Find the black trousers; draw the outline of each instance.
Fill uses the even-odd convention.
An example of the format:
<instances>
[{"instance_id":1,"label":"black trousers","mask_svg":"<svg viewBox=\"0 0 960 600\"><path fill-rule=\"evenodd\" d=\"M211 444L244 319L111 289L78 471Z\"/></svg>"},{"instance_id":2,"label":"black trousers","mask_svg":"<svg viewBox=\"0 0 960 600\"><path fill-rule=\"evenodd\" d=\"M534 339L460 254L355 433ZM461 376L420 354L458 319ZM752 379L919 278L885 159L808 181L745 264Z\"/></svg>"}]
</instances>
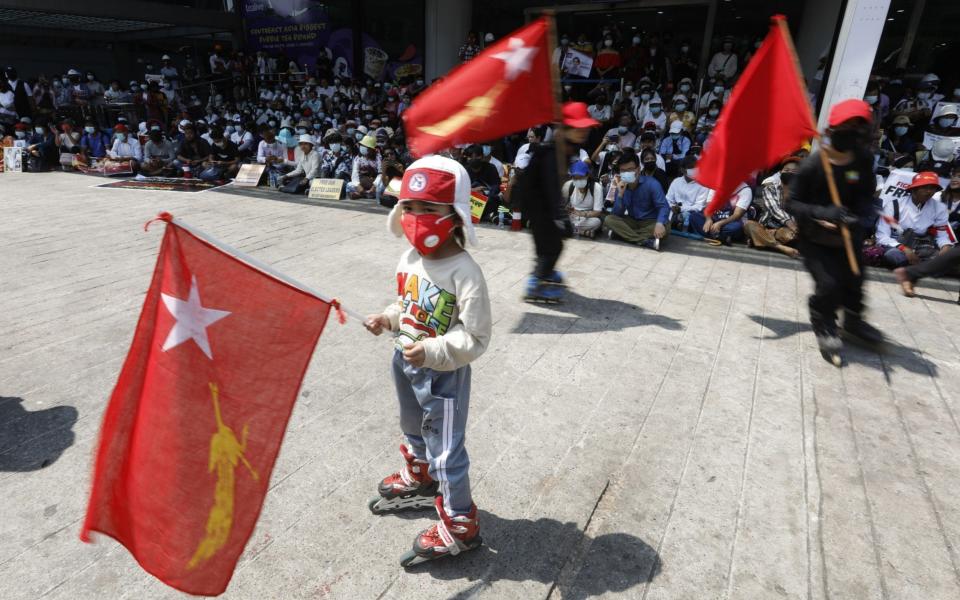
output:
<instances>
[{"instance_id":1,"label":"black trousers","mask_svg":"<svg viewBox=\"0 0 960 600\"><path fill-rule=\"evenodd\" d=\"M537 211L530 214L529 217L535 245L536 261L534 275L541 279L547 279L551 277L563 248L563 231L557 225L550 215L543 211Z\"/></svg>"},{"instance_id":2,"label":"black trousers","mask_svg":"<svg viewBox=\"0 0 960 600\"><path fill-rule=\"evenodd\" d=\"M955 246L943 254L936 256L930 260L906 267L907 274L911 281L916 281L922 278L941 275L956 270L960 265L960 246Z\"/></svg>"},{"instance_id":3,"label":"black trousers","mask_svg":"<svg viewBox=\"0 0 960 600\"><path fill-rule=\"evenodd\" d=\"M844 247L835 248L812 243L801 240L799 247L805 266L815 281L815 290L808 300L811 322L815 331L828 330L832 332L836 328L837 310L842 308L858 316L863 312L863 266L859 264L861 276L852 274ZM855 242L854 247L860 247Z\"/></svg>"}]
</instances>

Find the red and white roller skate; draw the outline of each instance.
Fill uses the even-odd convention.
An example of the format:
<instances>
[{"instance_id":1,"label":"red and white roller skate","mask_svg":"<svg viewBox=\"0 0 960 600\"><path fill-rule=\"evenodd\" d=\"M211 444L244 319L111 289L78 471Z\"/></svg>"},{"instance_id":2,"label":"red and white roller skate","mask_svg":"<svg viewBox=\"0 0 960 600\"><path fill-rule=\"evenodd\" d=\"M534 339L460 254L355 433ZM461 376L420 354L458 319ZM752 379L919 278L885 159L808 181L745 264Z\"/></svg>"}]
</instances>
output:
<instances>
[{"instance_id":1,"label":"red and white roller skate","mask_svg":"<svg viewBox=\"0 0 960 600\"><path fill-rule=\"evenodd\" d=\"M439 518L437 523L420 533L414 542L413 549L401 557L401 565L405 568L447 556L454 556L464 552L476 549L482 545L482 539L479 535L479 525L477 517L477 507L472 505L469 514L450 517L444 508L442 496L436 496L435 503Z\"/></svg>"},{"instance_id":2,"label":"red and white roller skate","mask_svg":"<svg viewBox=\"0 0 960 600\"><path fill-rule=\"evenodd\" d=\"M403 468L382 480L378 487L379 496L371 499L368 503L368 508L375 514L381 514L428 508L433 505L433 500L438 492L438 483L429 476L429 463L424 460L416 459L410 450L405 444L401 444L400 449L405 461Z\"/></svg>"}]
</instances>

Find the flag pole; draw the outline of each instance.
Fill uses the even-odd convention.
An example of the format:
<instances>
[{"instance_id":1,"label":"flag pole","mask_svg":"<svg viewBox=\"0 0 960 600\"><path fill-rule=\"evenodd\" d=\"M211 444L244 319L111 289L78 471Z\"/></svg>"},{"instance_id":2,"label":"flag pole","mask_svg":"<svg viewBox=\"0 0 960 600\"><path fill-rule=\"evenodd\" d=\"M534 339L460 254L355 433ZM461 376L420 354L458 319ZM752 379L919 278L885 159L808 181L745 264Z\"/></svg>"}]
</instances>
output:
<instances>
[{"instance_id":1,"label":"flag pole","mask_svg":"<svg viewBox=\"0 0 960 600\"><path fill-rule=\"evenodd\" d=\"M809 95L804 77L800 68L799 61L785 17L779 15L774 18L784 38L793 61L806 99L809 99ZM825 175L830 196L833 204L838 207L842 207L836 183L834 179L832 166L822 145L818 152ZM861 272L854 251L852 237L848 225L840 222L839 227L842 236L847 257L851 271L856 276L860 276ZM819 130L816 135L817 140L822 139Z\"/></svg>"},{"instance_id":2,"label":"flag pole","mask_svg":"<svg viewBox=\"0 0 960 600\"><path fill-rule=\"evenodd\" d=\"M553 58L556 48L557 39L555 13L552 9L547 9L542 13L547 20L548 28L547 34L548 50L548 59L551 65L550 69L554 100L554 121L562 126L562 89L559 68ZM566 179L566 140L563 135L555 136L556 155L559 183L561 187Z\"/></svg>"}]
</instances>

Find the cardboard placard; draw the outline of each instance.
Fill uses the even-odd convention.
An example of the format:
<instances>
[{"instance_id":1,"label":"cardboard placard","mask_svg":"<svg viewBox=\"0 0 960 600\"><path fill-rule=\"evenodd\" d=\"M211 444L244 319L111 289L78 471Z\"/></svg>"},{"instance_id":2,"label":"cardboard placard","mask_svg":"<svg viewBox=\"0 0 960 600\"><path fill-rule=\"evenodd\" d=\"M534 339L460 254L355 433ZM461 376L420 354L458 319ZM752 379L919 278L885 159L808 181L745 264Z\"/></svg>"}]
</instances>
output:
<instances>
[{"instance_id":1,"label":"cardboard placard","mask_svg":"<svg viewBox=\"0 0 960 600\"><path fill-rule=\"evenodd\" d=\"M10 148L6 146L3 150L3 163L4 167L3 172L8 173L21 173L23 170L22 156L23 152L19 147Z\"/></svg>"},{"instance_id":2,"label":"cardboard placard","mask_svg":"<svg viewBox=\"0 0 960 600\"><path fill-rule=\"evenodd\" d=\"M256 187L259 183L266 168L266 164L242 164L237 174L233 180L233 185L240 187Z\"/></svg>"},{"instance_id":3,"label":"cardboard placard","mask_svg":"<svg viewBox=\"0 0 960 600\"><path fill-rule=\"evenodd\" d=\"M484 211L486 204L488 200L487 196L477 191L472 191L470 199L471 219L474 224L479 223Z\"/></svg>"},{"instance_id":4,"label":"cardboard placard","mask_svg":"<svg viewBox=\"0 0 960 600\"><path fill-rule=\"evenodd\" d=\"M309 198L316 199L338 200L340 199L344 183L344 179L325 179L317 178L312 180L308 196Z\"/></svg>"}]
</instances>

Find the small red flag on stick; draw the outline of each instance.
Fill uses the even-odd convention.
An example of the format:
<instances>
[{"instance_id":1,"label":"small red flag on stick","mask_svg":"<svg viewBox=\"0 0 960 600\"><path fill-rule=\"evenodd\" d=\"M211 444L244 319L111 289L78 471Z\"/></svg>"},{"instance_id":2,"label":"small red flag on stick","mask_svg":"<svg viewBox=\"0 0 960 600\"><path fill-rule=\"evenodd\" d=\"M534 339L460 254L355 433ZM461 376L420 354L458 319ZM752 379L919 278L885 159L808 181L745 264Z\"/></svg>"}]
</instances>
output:
<instances>
[{"instance_id":1,"label":"small red flag on stick","mask_svg":"<svg viewBox=\"0 0 960 600\"><path fill-rule=\"evenodd\" d=\"M144 569L172 587L196 595L218 595L224 591L259 515L279 448L305 371L335 300L326 300L278 274L268 272L236 257L235 252L164 214L160 218L168 222L152 280L127 357L105 413L95 465L92 489L81 537L88 542L92 531L101 532L124 544Z\"/></svg>"},{"instance_id":2,"label":"small red flag on stick","mask_svg":"<svg viewBox=\"0 0 960 600\"><path fill-rule=\"evenodd\" d=\"M784 17L776 14L772 19L768 35L749 63L732 91L730 98L705 146L699 163L697 181L716 193L704 212L710 216L727 201L734 190L754 171L770 167L808 140L818 135L802 76L799 71Z\"/></svg>"},{"instance_id":3,"label":"small red flag on stick","mask_svg":"<svg viewBox=\"0 0 960 600\"><path fill-rule=\"evenodd\" d=\"M504 37L470 61L458 67L419 96L403 114L405 132L413 155L419 157L459 144L489 140L555 119L554 96L551 75L551 49L548 39L549 19L545 16Z\"/></svg>"}]
</instances>

